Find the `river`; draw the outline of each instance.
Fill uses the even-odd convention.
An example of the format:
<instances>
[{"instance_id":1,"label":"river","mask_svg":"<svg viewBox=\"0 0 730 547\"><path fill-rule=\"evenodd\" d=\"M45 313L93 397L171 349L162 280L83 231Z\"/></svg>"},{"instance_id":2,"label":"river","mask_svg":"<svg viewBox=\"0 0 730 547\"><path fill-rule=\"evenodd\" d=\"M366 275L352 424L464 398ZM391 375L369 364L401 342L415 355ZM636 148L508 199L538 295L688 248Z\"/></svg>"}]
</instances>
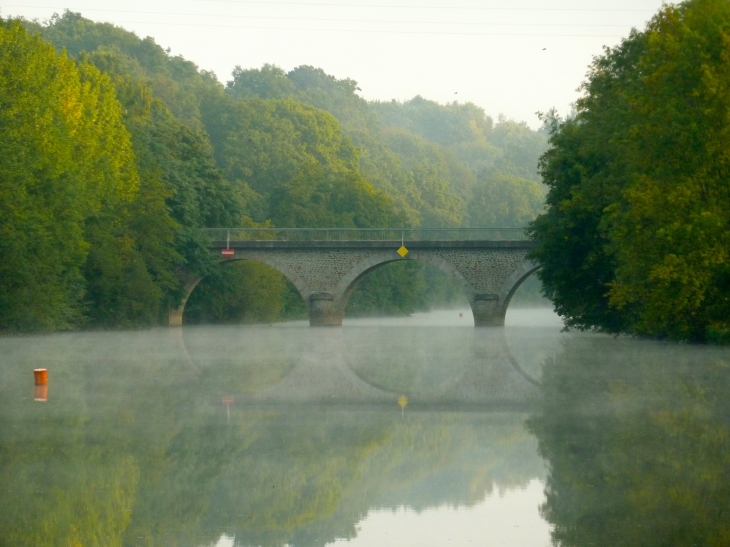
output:
<instances>
[{"instance_id":1,"label":"river","mask_svg":"<svg viewBox=\"0 0 730 547\"><path fill-rule=\"evenodd\" d=\"M0 546L339 546L601 546L730 545L730 350L561 331L561 321L549 310L509 310L506 328L474 329L469 310L448 310L399 319L347 319L342 328L312 329L302 322L269 325L162 328L147 331L66 333L40 336L0 337ZM48 369L48 387L34 387L35 368Z\"/></svg>"}]
</instances>

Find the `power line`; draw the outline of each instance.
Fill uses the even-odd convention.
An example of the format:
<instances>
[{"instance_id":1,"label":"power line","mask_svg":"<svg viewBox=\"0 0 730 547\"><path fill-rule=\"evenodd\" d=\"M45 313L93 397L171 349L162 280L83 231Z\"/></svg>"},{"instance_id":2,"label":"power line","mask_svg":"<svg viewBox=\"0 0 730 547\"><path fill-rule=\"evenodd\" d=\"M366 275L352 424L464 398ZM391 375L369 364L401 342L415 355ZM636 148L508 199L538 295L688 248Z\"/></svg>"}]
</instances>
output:
<instances>
[{"instance_id":1,"label":"power line","mask_svg":"<svg viewBox=\"0 0 730 547\"><path fill-rule=\"evenodd\" d=\"M656 10L649 9L593 8L526 8L504 7L482 6L431 6L364 4L326 3L300 2L293 2L245 0L189 0L204 3L221 3L265 5L309 6L326 7L341 7L376 8L394 9L447 10L512 11L562 11L579 12L583 11L590 12L648 12L652 13Z\"/></svg>"},{"instance_id":2,"label":"power line","mask_svg":"<svg viewBox=\"0 0 730 547\"><path fill-rule=\"evenodd\" d=\"M390 20L356 19L314 18L288 17L257 16L222 14L187 13L173 12L147 11L124 10L85 8L81 9L75 8L66 8L72 11L78 10L85 12L122 13L145 15L155 15L193 17L223 17L231 19L276 20L292 21L354 23L395 24L411 24L473 26L508 26L517 27L521 26L582 27L594 27L605 28L609 27L624 28L631 24L618 25L614 24L567 24L559 23L555 24L537 23L494 23L472 22L428 21ZM33 6L38 9L57 9L51 6ZM6 7L28 7L24 5L14 5L10 4Z\"/></svg>"},{"instance_id":3,"label":"power line","mask_svg":"<svg viewBox=\"0 0 730 547\"><path fill-rule=\"evenodd\" d=\"M611 35L601 34L556 34L520 33L490 33L456 32L418 31L408 31L388 30L328 28L282 27L271 27L236 25L221 25L202 23L184 23L141 21L113 21L114 24L136 24L160 26L181 26L257 30L272 30L318 32L374 33L379 34L429 35L469 36L518 37L559 37L614 38L623 36L618 34Z\"/></svg>"},{"instance_id":4,"label":"power line","mask_svg":"<svg viewBox=\"0 0 730 547\"><path fill-rule=\"evenodd\" d=\"M224 3L244 5L270 5L316 7L338 7L361 8L402 9L433 10L450 10L455 11L460 10L471 11L499 11L560 12L620 12L655 13L654 9L610 8L528 8L484 6L428 6L406 5L355 4L337 3L292 2L247 0L187 0L205 3ZM23 7L36 7L24 5Z\"/></svg>"}]
</instances>

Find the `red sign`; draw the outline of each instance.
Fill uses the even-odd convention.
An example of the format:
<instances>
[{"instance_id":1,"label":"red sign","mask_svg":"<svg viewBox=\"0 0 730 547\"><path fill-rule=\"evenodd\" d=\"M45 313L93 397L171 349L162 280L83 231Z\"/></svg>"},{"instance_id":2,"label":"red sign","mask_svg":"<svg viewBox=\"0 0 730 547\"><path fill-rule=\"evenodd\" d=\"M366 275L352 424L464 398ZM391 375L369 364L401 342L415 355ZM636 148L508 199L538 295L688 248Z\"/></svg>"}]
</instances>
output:
<instances>
[{"instance_id":1,"label":"red sign","mask_svg":"<svg viewBox=\"0 0 730 547\"><path fill-rule=\"evenodd\" d=\"M235 253L234 249L227 248L221 250L221 255L224 257L230 258L234 257L234 253Z\"/></svg>"},{"instance_id":2,"label":"red sign","mask_svg":"<svg viewBox=\"0 0 730 547\"><path fill-rule=\"evenodd\" d=\"M229 405L234 404L235 398L234 400L234 396L230 395L226 396L223 396L222 399L222 403L225 405Z\"/></svg>"}]
</instances>

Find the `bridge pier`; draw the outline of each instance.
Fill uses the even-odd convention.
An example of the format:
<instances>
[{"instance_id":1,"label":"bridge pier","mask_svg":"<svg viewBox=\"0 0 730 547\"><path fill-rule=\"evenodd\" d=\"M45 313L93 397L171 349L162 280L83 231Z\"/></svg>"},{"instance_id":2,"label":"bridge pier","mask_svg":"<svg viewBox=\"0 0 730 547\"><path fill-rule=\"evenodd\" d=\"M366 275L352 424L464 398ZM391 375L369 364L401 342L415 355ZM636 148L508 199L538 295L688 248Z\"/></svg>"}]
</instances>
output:
<instances>
[{"instance_id":1,"label":"bridge pier","mask_svg":"<svg viewBox=\"0 0 730 547\"><path fill-rule=\"evenodd\" d=\"M184 301L182 305L176 308L172 308L169 310L168 323L169 326L182 326L183 322L184 307L185 303Z\"/></svg>"},{"instance_id":2,"label":"bridge pier","mask_svg":"<svg viewBox=\"0 0 730 547\"><path fill-rule=\"evenodd\" d=\"M505 311L497 294L486 293L488 294L478 294L473 297L471 304L475 325L477 327L505 326Z\"/></svg>"},{"instance_id":3,"label":"bridge pier","mask_svg":"<svg viewBox=\"0 0 730 547\"><path fill-rule=\"evenodd\" d=\"M168 326L183 326L183 316L186 303L193 290L203 278L198 276L188 276L184 281L183 289L184 291L184 295L179 306L176 308L170 308L169 313Z\"/></svg>"},{"instance_id":4,"label":"bridge pier","mask_svg":"<svg viewBox=\"0 0 730 547\"><path fill-rule=\"evenodd\" d=\"M317 327L325 327L342 326L344 312L337 310L334 303L335 299L332 294L324 292L318 292L311 295L309 299L309 318L310 326Z\"/></svg>"}]
</instances>

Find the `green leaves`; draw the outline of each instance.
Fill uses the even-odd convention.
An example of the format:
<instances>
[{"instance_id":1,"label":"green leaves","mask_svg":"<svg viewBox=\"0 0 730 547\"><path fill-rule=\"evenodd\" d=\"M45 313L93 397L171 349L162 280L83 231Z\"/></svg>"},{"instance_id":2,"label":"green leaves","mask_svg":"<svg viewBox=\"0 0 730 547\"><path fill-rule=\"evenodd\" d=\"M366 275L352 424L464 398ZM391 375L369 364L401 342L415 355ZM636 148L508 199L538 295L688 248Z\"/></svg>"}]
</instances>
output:
<instances>
[{"instance_id":1,"label":"green leaves","mask_svg":"<svg viewBox=\"0 0 730 547\"><path fill-rule=\"evenodd\" d=\"M389 226L398 223L390 201L382 192L378 192L360 175L357 151L348 138L343 135L336 119L327 113L291 100L259 100L238 101L221 95L204 106L204 120L210 134L216 160L242 195L251 189L261 197L253 220L260 222L271 220L276 226L293 227L362 227Z\"/></svg>"},{"instance_id":2,"label":"green leaves","mask_svg":"<svg viewBox=\"0 0 730 547\"><path fill-rule=\"evenodd\" d=\"M547 196L547 211L531 223L529 231L537 245L531 256L543 265L537 274L542 281L545 295L553 301L556 310L564 319L567 326L584 329L598 327L613 333L625 328L626 309L620 313L608 305L608 285L613 275L613 257L607 251L608 242L601 225L603 210L611 204L618 194L614 179L606 175L610 156L603 147L598 146L594 126L573 119L558 123L556 119L547 119L555 127L551 139L551 147L541 160L543 179L550 189Z\"/></svg>"},{"instance_id":3,"label":"green leaves","mask_svg":"<svg viewBox=\"0 0 730 547\"><path fill-rule=\"evenodd\" d=\"M0 28L0 140L2 147L0 158L0 262L0 330L41 330L70 327L81 320L83 288L81 271L89 247L83 233L85 220L116 204L133 200L139 184L127 131L121 123L121 112L109 80L89 65L78 66L63 54L59 56L51 45L25 32L18 22Z\"/></svg>"},{"instance_id":4,"label":"green leaves","mask_svg":"<svg viewBox=\"0 0 730 547\"><path fill-rule=\"evenodd\" d=\"M725 325L730 308L713 304L722 292L716 281L726 277L730 247L727 176L730 171L728 114L730 110L730 6L715 0L692 0L675 7L665 7L649 24L643 33L634 32L622 44L594 62L576 118L559 124L551 140L552 148L543 158L543 176L551 188L548 198L549 211L531 226L539 246L534 255L546 265L540 276L570 326L662 336L676 339L705 340L709 324ZM560 264L562 257L575 259Z\"/></svg>"},{"instance_id":5,"label":"green leaves","mask_svg":"<svg viewBox=\"0 0 730 547\"><path fill-rule=\"evenodd\" d=\"M294 287L290 285L284 276L269 266L251 261L242 261L220 268L202 282L192 295L186 306L185 323L241 323L272 322L287 314L287 296L291 294L295 296L294 300L301 315L296 318L306 317L306 307Z\"/></svg>"},{"instance_id":6,"label":"green leaves","mask_svg":"<svg viewBox=\"0 0 730 547\"><path fill-rule=\"evenodd\" d=\"M521 228L534 219L544 208L544 195L539 183L531 180L499 173L480 180L475 187L473 200L469 204L469 212L472 226L484 227L508 227Z\"/></svg>"},{"instance_id":7,"label":"green leaves","mask_svg":"<svg viewBox=\"0 0 730 547\"><path fill-rule=\"evenodd\" d=\"M730 9L725 3L704 0L686 3L678 8L668 9L649 24L647 47L637 66L642 75L639 86L627 92L634 114L632 143L633 153L627 155L635 175L630 179L625 192L625 204L615 209L612 216L614 249L619 260L615 281L611 288L611 302L619 306L634 302L640 303L643 309L635 325L636 331L683 339L704 339L708 321L723 321L722 317L706 315L707 297L717 292L712 280L728 266L730 239L727 235L729 194L726 175L730 166L726 150L730 141L730 127L727 122L730 105L729 45L723 37L730 31Z\"/></svg>"}]
</instances>

